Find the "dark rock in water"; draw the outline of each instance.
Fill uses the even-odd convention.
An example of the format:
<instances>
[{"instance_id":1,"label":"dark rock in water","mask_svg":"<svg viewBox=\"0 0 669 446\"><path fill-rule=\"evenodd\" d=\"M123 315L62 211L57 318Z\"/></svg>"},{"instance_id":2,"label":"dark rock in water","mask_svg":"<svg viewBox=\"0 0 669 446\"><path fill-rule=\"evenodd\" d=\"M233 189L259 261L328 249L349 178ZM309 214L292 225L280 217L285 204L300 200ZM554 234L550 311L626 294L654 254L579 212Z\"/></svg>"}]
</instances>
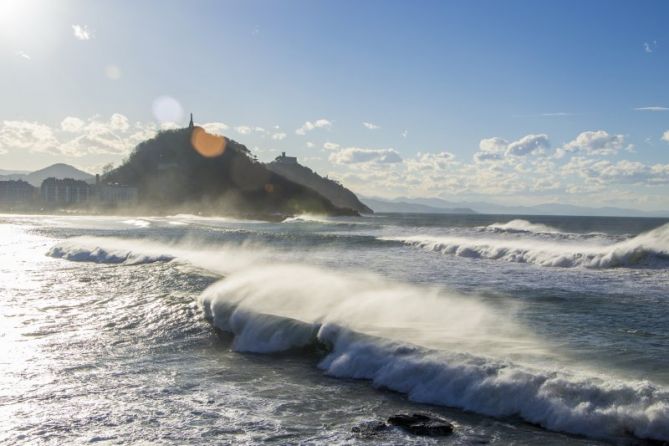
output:
<instances>
[{"instance_id":1,"label":"dark rock in water","mask_svg":"<svg viewBox=\"0 0 669 446\"><path fill-rule=\"evenodd\" d=\"M452 434L454 429L453 425L447 421L442 419L427 415L418 413L412 414L401 414L392 416L388 418L388 424L399 427L412 434L424 436L444 436Z\"/></svg>"},{"instance_id":2,"label":"dark rock in water","mask_svg":"<svg viewBox=\"0 0 669 446\"><path fill-rule=\"evenodd\" d=\"M373 437L389 429L389 426L383 422L379 421L367 421L369 422L364 422L352 428L352 432L357 434L359 436L365 438Z\"/></svg>"}]
</instances>

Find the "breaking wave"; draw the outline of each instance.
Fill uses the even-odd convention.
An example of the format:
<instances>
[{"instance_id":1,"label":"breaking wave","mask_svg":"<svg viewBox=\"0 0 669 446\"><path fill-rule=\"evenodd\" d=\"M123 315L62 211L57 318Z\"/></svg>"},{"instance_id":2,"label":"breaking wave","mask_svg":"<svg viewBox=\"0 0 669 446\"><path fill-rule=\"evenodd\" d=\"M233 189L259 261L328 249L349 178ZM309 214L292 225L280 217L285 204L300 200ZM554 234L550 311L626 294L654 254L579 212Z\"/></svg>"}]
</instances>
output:
<instances>
[{"instance_id":1,"label":"breaking wave","mask_svg":"<svg viewBox=\"0 0 669 446\"><path fill-rule=\"evenodd\" d=\"M72 261L133 265L160 262L167 262L173 260L174 256L164 253L163 250L154 250L148 249L141 252L135 251L133 246L126 240L114 239L120 243L113 244L114 248L102 247L94 238L79 237L59 243L48 251L47 255L56 258L61 258Z\"/></svg>"},{"instance_id":2,"label":"breaking wave","mask_svg":"<svg viewBox=\"0 0 669 446\"><path fill-rule=\"evenodd\" d=\"M325 355L317 365L327 374L335 377L371 380L374 386L405 393L412 401L456 407L495 417L516 416L549 429L601 438L628 436L669 441L669 390L646 381L630 381L597 373L559 368L541 344L509 322L510 318L499 309L493 310L477 300L408 286L385 283L368 277L346 275L303 266L284 265L252 268L233 274L208 288L198 299L205 315L217 329L233 334L233 348L238 351L264 353L310 348L322 349Z\"/></svg>"},{"instance_id":3,"label":"breaking wave","mask_svg":"<svg viewBox=\"0 0 669 446\"><path fill-rule=\"evenodd\" d=\"M48 256L72 261L117 264L134 265L151 263L175 261L217 274L227 274L250 265L266 253L260 248L254 248L249 245L244 245L222 249L216 249L196 243L183 242L176 244L147 240L110 237L90 237L84 236L67 239L55 245L47 252Z\"/></svg>"},{"instance_id":4,"label":"breaking wave","mask_svg":"<svg viewBox=\"0 0 669 446\"><path fill-rule=\"evenodd\" d=\"M428 236L386 237L381 239L398 241L424 249L462 257L490 259L522 263L530 263L548 267L570 267L603 268L628 267L669 267L669 223L660 227L632 238L612 244L601 244L552 241L517 238L481 238L454 236Z\"/></svg>"},{"instance_id":5,"label":"breaking wave","mask_svg":"<svg viewBox=\"0 0 669 446\"><path fill-rule=\"evenodd\" d=\"M281 223L298 223L302 222L315 223L329 223L336 222L336 220L332 218L327 217L327 216L311 214L303 214L292 217L289 217L284 219Z\"/></svg>"},{"instance_id":6,"label":"breaking wave","mask_svg":"<svg viewBox=\"0 0 669 446\"><path fill-rule=\"evenodd\" d=\"M317 267L276 262L259 250L244 255L244 250L207 250L200 247L124 239L81 237L60 242L48 253L52 256L81 261L124 263L173 260L186 262L227 276L205 290L197 299L205 315L217 329L233 334L233 349L245 352L269 353L308 348L320 350L324 354L317 365L329 376L370 380L374 385L404 393L413 401L454 407L496 417L516 416L549 429L601 438L628 436L669 441L669 389L646 381L634 381L567 366L556 351L514 322L516 309L506 301L500 308L473 296L463 296L441 290L393 283L374 276L327 271Z\"/></svg>"},{"instance_id":7,"label":"breaking wave","mask_svg":"<svg viewBox=\"0 0 669 446\"><path fill-rule=\"evenodd\" d=\"M558 229L544 224L532 223L523 219L515 219L505 223L494 223L485 227L485 230L493 232L527 233L550 234L556 234L562 232Z\"/></svg>"}]
</instances>

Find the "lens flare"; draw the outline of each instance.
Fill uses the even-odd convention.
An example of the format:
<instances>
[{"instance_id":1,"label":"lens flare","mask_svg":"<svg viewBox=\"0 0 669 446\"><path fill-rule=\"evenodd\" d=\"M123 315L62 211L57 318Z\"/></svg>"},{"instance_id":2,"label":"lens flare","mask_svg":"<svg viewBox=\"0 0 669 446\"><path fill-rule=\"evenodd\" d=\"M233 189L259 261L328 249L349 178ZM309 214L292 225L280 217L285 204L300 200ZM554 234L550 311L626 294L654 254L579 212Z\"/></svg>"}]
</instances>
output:
<instances>
[{"instance_id":1,"label":"lens flare","mask_svg":"<svg viewBox=\"0 0 669 446\"><path fill-rule=\"evenodd\" d=\"M153 114L158 121L162 123L177 123L181 121L183 117L183 109L180 103L174 98L167 96L162 96L153 101Z\"/></svg>"},{"instance_id":2,"label":"lens flare","mask_svg":"<svg viewBox=\"0 0 669 446\"><path fill-rule=\"evenodd\" d=\"M105 67L105 74L107 78L114 81L120 79L120 78L122 74L120 68L117 66L112 64Z\"/></svg>"},{"instance_id":3,"label":"lens flare","mask_svg":"<svg viewBox=\"0 0 669 446\"><path fill-rule=\"evenodd\" d=\"M191 143L194 149L201 155L205 157L216 157L222 155L226 148L226 141L224 137L219 136L208 133L201 127L195 127L192 132L191 137Z\"/></svg>"}]
</instances>

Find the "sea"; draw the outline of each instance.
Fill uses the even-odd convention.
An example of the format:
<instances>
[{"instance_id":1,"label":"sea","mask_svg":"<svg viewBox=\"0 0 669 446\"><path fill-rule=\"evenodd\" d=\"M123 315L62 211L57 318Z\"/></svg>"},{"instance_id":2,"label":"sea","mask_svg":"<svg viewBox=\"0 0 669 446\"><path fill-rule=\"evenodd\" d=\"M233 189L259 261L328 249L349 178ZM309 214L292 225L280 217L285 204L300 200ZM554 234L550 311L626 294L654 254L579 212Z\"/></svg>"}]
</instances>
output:
<instances>
[{"instance_id":1,"label":"sea","mask_svg":"<svg viewBox=\"0 0 669 446\"><path fill-rule=\"evenodd\" d=\"M669 219L480 215L380 214L337 219L304 214L278 223L181 214L164 217L56 215L0 215L0 445L124 444L317 445L359 444L420 445L656 445L669 441ZM445 437L419 437L395 427L372 433L359 428L400 413L423 413L450 421L455 433Z\"/></svg>"}]
</instances>

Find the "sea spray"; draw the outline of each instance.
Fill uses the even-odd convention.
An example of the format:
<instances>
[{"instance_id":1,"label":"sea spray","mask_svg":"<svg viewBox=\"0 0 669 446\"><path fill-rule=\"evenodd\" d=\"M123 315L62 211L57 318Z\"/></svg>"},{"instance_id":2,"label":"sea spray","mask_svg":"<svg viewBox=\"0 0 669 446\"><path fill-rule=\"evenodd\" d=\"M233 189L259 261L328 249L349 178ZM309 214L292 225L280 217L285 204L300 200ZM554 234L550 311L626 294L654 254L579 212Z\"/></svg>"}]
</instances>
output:
<instances>
[{"instance_id":1,"label":"sea spray","mask_svg":"<svg viewBox=\"0 0 669 446\"><path fill-rule=\"evenodd\" d=\"M255 267L240 271L208 288L198 299L205 314L216 327L234 334L233 348L239 351L266 353L302 348L310 344L328 346L329 352L318 364L322 370L334 377L369 379L374 385L402 392L414 401L456 407L491 416L516 416L549 429L604 438L631 434L639 438L669 440L669 390L646 381L631 381L596 372L575 369L561 370L557 362L551 361L542 345L515 326L502 314L495 313L480 302L449 294L433 295L430 290L375 280L371 277L328 272L317 268L293 265Z\"/></svg>"},{"instance_id":2,"label":"sea spray","mask_svg":"<svg viewBox=\"0 0 669 446\"><path fill-rule=\"evenodd\" d=\"M380 237L381 240L399 241L411 246L454 256L498 260L521 263L529 263L547 267L570 267L603 268L628 267L667 267L669 263L669 224L660 227L632 238L612 244L605 244L581 241L560 241L513 237L501 238L477 238L465 236L437 235L425 235L386 237Z\"/></svg>"}]
</instances>

